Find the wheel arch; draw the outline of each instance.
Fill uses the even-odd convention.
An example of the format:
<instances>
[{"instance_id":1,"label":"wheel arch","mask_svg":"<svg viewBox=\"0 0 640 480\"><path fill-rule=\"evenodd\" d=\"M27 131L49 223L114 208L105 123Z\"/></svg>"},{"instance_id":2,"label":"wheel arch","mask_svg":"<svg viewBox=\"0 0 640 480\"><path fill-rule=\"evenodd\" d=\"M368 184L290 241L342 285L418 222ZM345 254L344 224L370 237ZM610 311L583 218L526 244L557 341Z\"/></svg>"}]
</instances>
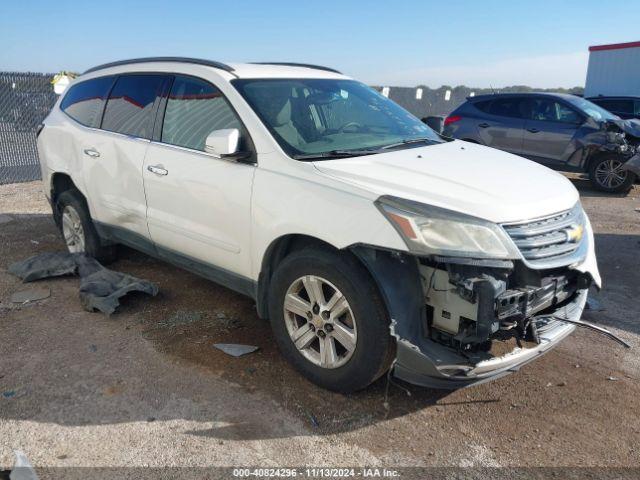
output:
<instances>
[{"instance_id":1,"label":"wheel arch","mask_svg":"<svg viewBox=\"0 0 640 480\"><path fill-rule=\"evenodd\" d=\"M390 306L383 291L385 282L375 276L381 273L380 269L372 268L373 264L366 259L370 257L374 257L377 251L383 252L375 247L362 245L354 245L341 249L322 239L304 234L287 234L273 240L266 250L263 258L256 288L256 307L260 318L268 318L269 305L268 298L270 283L274 273L278 266L287 256L296 251L310 247L315 247L348 254L356 262L362 266L372 278L377 287L383 301L388 310Z\"/></svg>"},{"instance_id":2,"label":"wheel arch","mask_svg":"<svg viewBox=\"0 0 640 480\"><path fill-rule=\"evenodd\" d=\"M53 202L56 201L58 196L65 191L78 188L77 187L69 174L61 172L56 172L51 175L50 187L51 197Z\"/></svg>"},{"instance_id":3,"label":"wheel arch","mask_svg":"<svg viewBox=\"0 0 640 480\"><path fill-rule=\"evenodd\" d=\"M312 246L316 246L336 251L340 250L328 242L315 237L303 234L287 234L274 239L268 246L263 256L256 289L256 307L260 318L268 318L268 297L269 287L274 271L282 260L288 255L298 250Z\"/></svg>"},{"instance_id":4,"label":"wheel arch","mask_svg":"<svg viewBox=\"0 0 640 480\"><path fill-rule=\"evenodd\" d=\"M61 212L59 212L56 205L60 195L66 191L73 190L79 191L69 174L61 172L56 172L51 175L50 186L50 192L51 204L54 220L57 225L60 226L61 218Z\"/></svg>"},{"instance_id":5,"label":"wheel arch","mask_svg":"<svg viewBox=\"0 0 640 480\"><path fill-rule=\"evenodd\" d=\"M392 319L401 318L401 330L419 328L420 318L422 314L422 287L415 257L368 245L358 244L340 249L321 239L303 234L288 234L275 239L265 251L256 289L256 306L260 318L268 318L269 307L268 302L269 287L274 272L282 260L295 251L312 246L328 249L337 252L346 252L359 264L364 268L374 281L387 312Z\"/></svg>"}]
</instances>

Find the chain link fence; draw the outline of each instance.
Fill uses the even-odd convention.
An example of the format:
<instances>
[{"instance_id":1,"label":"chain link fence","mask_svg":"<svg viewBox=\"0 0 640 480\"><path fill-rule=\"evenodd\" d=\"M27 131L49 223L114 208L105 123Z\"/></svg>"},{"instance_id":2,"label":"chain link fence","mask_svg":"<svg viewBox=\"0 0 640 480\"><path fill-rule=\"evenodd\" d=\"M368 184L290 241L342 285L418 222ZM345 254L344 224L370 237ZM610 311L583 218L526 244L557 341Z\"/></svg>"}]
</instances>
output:
<instances>
[{"instance_id":1,"label":"chain link fence","mask_svg":"<svg viewBox=\"0 0 640 480\"><path fill-rule=\"evenodd\" d=\"M0 72L0 184L30 181L40 179L41 175L36 146L36 134L38 125L42 122L53 106L57 99L51 84L52 74L5 72Z\"/></svg>"}]
</instances>

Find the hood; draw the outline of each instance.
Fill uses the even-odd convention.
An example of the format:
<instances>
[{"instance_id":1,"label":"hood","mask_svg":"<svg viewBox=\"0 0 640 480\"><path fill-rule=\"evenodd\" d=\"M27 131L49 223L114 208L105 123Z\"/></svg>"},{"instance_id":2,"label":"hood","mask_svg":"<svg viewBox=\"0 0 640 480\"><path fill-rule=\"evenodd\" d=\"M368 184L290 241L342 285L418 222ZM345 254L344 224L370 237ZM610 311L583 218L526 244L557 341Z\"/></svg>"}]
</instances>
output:
<instances>
[{"instance_id":1,"label":"hood","mask_svg":"<svg viewBox=\"0 0 640 480\"><path fill-rule=\"evenodd\" d=\"M499 223L532 219L569 209L579 200L578 190L564 176L541 165L502 151L462 141L453 141L436 145L401 150L367 156L314 162L314 166L324 174L367 190L377 195L392 195L456 211Z\"/></svg>"},{"instance_id":2,"label":"hood","mask_svg":"<svg viewBox=\"0 0 640 480\"><path fill-rule=\"evenodd\" d=\"M605 122L605 126L607 123L615 125L626 134L636 137L640 138L640 121L636 119L629 119L625 120L621 119L614 120L608 120Z\"/></svg>"}]
</instances>

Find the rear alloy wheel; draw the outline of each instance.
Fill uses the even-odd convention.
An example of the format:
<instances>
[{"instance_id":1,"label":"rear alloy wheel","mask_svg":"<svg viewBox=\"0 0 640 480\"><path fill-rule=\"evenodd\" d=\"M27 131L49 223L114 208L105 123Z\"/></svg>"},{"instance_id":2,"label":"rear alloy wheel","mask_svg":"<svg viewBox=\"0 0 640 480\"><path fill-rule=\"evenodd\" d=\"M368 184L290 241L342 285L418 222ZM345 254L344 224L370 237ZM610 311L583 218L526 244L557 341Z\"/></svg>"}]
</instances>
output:
<instances>
[{"instance_id":1,"label":"rear alloy wheel","mask_svg":"<svg viewBox=\"0 0 640 480\"><path fill-rule=\"evenodd\" d=\"M300 353L309 361L321 367L330 369L337 368L345 364L351 357L355 350L357 342L357 328L354 314L346 298L331 282L315 275L307 275L294 281L287 291L284 304L284 320L291 339Z\"/></svg>"},{"instance_id":2,"label":"rear alloy wheel","mask_svg":"<svg viewBox=\"0 0 640 480\"><path fill-rule=\"evenodd\" d=\"M70 253L82 253L94 258L104 264L114 261L116 256L116 245L105 245L97 232L89 211L86 201L80 192L76 190L67 190L60 194L56 202L55 210L58 216L57 223L62 233L63 239Z\"/></svg>"},{"instance_id":3,"label":"rear alloy wheel","mask_svg":"<svg viewBox=\"0 0 640 480\"><path fill-rule=\"evenodd\" d=\"M79 214L73 206L68 205L64 207L62 214L62 231L65 242L70 253L85 253L85 240L84 229Z\"/></svg>"},{"instance_id":4,"label":"rear alloy wheel","mask_svg":"<svg viewBox=\"0 0 640 480\"><path fill-rule=\"evenodd\" d=\"M622 169L624 162L616 156L612 155L607 155L596 160L592 165L590 171L590 178L594 187L602 191L613 193L628 192L632 187L635 177L633 173Z\"/></svg>"}]
</instances>

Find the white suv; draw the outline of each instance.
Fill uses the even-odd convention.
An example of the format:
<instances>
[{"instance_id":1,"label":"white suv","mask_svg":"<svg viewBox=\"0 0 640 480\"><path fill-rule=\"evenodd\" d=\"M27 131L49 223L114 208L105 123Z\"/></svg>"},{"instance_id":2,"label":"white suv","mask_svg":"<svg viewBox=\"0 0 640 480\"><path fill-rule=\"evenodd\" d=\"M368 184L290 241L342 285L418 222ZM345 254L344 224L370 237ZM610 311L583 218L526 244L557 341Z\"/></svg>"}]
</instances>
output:
<instances>
[{"instance_id":1,"label":"white suv","mask_svg":"<svg viewBox=\"0 0 640 480\"><path fill-rule=\"evenodd\" d=\"M43 177L55 217L69 249L107 261L113 259L116 244L125 244L180 266L256 299L258 315L271 321L275 341L288 360L313 382L330 389L346 392L362 389L389 370L406 381L431 387L456 388L506 375L555 345L575 328L564 320L580 319L591 283L600 284L592 231L575 187L563 176L535 163L493 149L441 137L396 104L374 90L331 69L303 64L224 64L204 60L166 57L118 62L90 69L69 87L45 121L37 139Z\"/></svg>"}]
</instances>

